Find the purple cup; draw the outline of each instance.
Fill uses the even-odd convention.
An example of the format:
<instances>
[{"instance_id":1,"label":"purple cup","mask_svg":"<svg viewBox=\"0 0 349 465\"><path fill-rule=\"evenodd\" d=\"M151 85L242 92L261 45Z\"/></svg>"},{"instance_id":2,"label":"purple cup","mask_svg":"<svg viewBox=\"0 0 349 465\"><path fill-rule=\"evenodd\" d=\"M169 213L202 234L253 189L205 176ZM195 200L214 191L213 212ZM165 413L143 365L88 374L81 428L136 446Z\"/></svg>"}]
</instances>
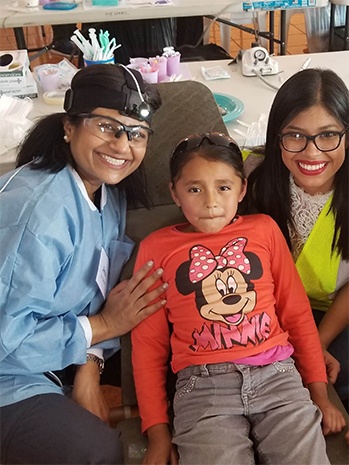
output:
<instances>
[{"instance_id":1,"label":"purple cup","mask_svg":"<svg viewBox=\"0 0 349 465\"><path fill-rule=\"evenodd\" d=\"M174 55L170 56L167 57L167 75L170 76L175 75L179 75L180 73L180 62L181 54L177 51Z\"/></svg>"},{"instance_id":2,"label":"purple cup","mask_svg":"<svg viewBox=\"0 0 349 465\"><path fill-rule=\"evenodd\" d=\"M157 57L153 57L149 58L149 63L153 66L157 66L158 68L158 82L160 82L166 79L167 75L167 57L163 56L155 56Z\"/></svg>"}]
</instances>

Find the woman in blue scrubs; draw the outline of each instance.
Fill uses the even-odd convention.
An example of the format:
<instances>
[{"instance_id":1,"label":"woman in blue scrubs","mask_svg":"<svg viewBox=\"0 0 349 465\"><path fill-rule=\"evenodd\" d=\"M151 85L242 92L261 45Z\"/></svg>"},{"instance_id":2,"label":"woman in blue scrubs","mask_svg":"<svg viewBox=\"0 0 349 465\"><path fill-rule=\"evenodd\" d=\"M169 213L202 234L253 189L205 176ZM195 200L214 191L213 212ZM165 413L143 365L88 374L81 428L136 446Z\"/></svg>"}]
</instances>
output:
<instances>
[{"instance_id":1,"label":"woman in blue scrubs","mask_svg":"<svg viewBox=\"0 0 349 465\"><path fill-rule=\"evenodd\" d=\"M129 331L147 316L162 306L161 297L165 287L155 283L162 271L152 269L152 263L148 263L129 280L118 283L121 269L132 253L133 243L125 234L126 202L138 202L148 206L142 164L151 131L150 125L152 115L160 105L160 97L154 89L144 87L140 74L121 65L96 65L80 70L74 77L65 99L65 112L46 116L35 125L21 146L17 161L17 169L0 177L1 224L0 291L0 318L1 464L123 464L122 446L118 431L108 426L108 410L100 390L99 379L104 360L119 349L119 336ZM145 293L151 285L155 289L149 294Z\"/></svg>"}]
</instances>

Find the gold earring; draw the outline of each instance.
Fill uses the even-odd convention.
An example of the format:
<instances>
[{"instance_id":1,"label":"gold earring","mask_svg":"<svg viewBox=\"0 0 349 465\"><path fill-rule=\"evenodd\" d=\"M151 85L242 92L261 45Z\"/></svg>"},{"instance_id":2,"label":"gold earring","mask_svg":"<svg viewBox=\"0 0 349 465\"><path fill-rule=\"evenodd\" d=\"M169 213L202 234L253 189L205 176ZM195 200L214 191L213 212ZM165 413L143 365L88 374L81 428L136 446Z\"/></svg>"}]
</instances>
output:
<instances>
[{"instance_id":1,"label":"gold earring","mask_svg":"<svg viewBox=\"0 0 349 465\"><path fill-rule=\"evenodd\" d=\"M66 143L70 142L69 141L69 137L66 135L65 134L63 138Z\"/></svg>"}]
</instances>

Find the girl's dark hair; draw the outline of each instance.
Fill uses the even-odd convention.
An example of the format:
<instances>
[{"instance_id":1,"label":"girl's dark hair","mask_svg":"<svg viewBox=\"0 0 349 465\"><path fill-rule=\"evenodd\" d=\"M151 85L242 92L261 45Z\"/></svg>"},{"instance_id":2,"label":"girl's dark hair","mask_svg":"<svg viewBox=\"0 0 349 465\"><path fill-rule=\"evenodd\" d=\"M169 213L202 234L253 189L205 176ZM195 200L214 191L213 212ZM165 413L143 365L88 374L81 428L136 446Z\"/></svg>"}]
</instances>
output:
<instances>
[{"instance_id":1,"label":"girl's dark hair","mask_svg":"<svg viewBox=\"0 0 349 465\"><path fill-rule=\"evenodd\" d=\"M277 93L270 111L263 162L251 173L249 178L247 200L247 208L250 212L254 207L260 212L268 214L277 222L285 237L291 250L291 245L288 224L292 224L289 175L289 171L282 160L278 134L301 112L315 105L320 105L339 122L347 131L345 135L345 161L335 175L333 197L331 207L335 217L335 229L332 244L332 252L336 249L342 255L343 259L349 260L348 229L348 163L349 141L349 92L345 84L339 76L331 70L323 69L308 69L297 73L284 83Z\"/></svg>"},{"instance_id":2,"label":"girl's dark hair","mask_svg":"<svg viewBox=\"0 0 349 465\"><path fill-rule=\"evenodd\" d=\"M244 168L241 151L231 146L227 147L213 144L205 138L198 147L188 150L186 150L170 158L170 170L171 180L174 184L178 179L184 166L194 157L199 156L210 161L222 162L233 168L238 176L244 181L246 177L244 172Z\"/></svg>"},{"instance_id":3,"label":"girl's dark hair","mask_svg":"<svg viewBox=\"0 0 349 465\"><path fill-rule=\"evenodd\" d=\"M63 124L65 120L69 120L72 125L79 126L82 122L82 118L73 114L65 113L57 113L46 116L37 121L21 144L17 158L16 166L18 167L33 161L30 168L46 170L50 172L59 172L69 163L73 168L75 164L69 146L64 140L64 131ZM113 65L94 65L80 70L74 77L71 84L72 91L82 86L96 89L96 83L105 92L116 90L122 92L127 84L125 75L126 71L121 66ZM140 203L147 207L152 204L147 193L143 161L138 169L119 183L118 187L125 190L128 200L132 203ZM145 92L142 97L150 106L154 113L161 105L161 99L157 90L154 86L143 83ZM87 98L84 108L81 108L81 112L90 113L96 108L90 105Z\"/></svg>"}]
</instances>

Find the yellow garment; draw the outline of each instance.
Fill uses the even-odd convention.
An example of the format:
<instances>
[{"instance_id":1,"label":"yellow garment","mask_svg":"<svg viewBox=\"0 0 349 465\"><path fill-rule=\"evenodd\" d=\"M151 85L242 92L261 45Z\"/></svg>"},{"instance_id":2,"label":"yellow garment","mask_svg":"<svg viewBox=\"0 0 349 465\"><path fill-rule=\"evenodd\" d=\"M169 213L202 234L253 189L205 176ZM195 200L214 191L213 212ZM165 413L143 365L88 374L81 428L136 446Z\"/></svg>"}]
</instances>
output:
<instances>
[{"instance_id":1,"label":"yellow garment","mask_svg":"<svg viewBox=\"0 0 349 465\"><path fill-rule=\"evenodd\" d=\"M336 284L341 257L335 250L332 254L331 248L334 231L335 219L333 211L329 211L331 205L332 195L326 203L317 220L296 262L296 266L310 301L312 308L326 311L332 302L329 297L336 289Z\"/></svg>"},{"instance_id":2,"label":"yellow garment","mask_svg":"<svg viewBox=\"0 0 349 465\"><path fill-rule=\"evenodd\" d=\"M244 163L250 154L255 155L257 154L253 154L251 150L247 149L241 149L242 156Z\"/></svg>"}]
</instances>

